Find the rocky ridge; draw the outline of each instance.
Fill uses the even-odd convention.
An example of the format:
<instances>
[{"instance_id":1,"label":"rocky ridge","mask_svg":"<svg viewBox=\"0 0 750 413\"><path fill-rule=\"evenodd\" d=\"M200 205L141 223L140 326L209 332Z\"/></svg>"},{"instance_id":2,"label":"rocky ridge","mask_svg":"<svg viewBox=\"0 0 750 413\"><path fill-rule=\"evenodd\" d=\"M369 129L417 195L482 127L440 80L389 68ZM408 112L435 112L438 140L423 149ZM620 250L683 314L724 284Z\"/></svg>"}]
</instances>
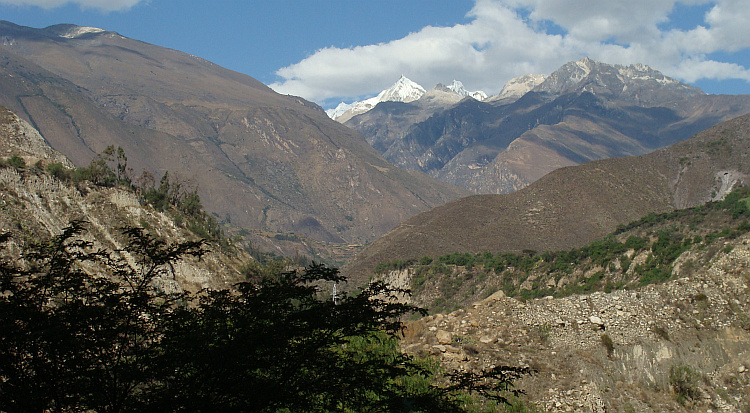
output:
<instances>
[{"instance_id":1,"label":"rocky ridge","mask_svg":"<svg viewBox=\"0 0 750 413\"><path fill-rule=\"evenodd\" d=\"M680 141L711 126L750 111L750 96L714 96L664 75L653 68L640 64L626 66L604 63L585 58L564 65L550 75L526 75L513 79L506 84L501 94L482 101L468 99L427 110L421 100L401 105L380 105L347 121L346 125L360 132L373 147L392 163L404 169L421 171L440 180L480 194L515 192L554 170L591 161L615 157L642 155Z\"/></svg>"},{"instance_id":2,"label":"rocky ridge","mask_svg":"<svg viewBox=\"0 0 750 413\"><path fill-rule=\"evenodd\" d=\"M614 231L618 225L629 223L651 213L660 213L700 205L712 200L722 189L741 181L746 183L750 168L747 157L750 132L750 114L714 126L684 141L639 157L612 158L555 170L522 190L504 195L478 195L451 202L409 219L367 247L344 267L348 274L370 273L379 264L396 260L418 259L426 255L436 257L456 252L481 253L485 251L519 253L524 250L551 251L581 247Z\"/></svg>"},{"instance_id":3,"label":"rocky ridge","mask_svg":"<svg viewBox=\"0 0 750 413\"><path fill-rule=\"evenodd\" d=\"M531 90L540 93L549 93L557 96L567 93L574 92L578 93L587 92L597 95L616 96L628 103L646 107L663 104L677 100L705 94L702 90L666 76L651 67L641 64L634 64L627 66L607 64L595 61L589 58L585 58L580 60L567 63L547 77Z\"/></svg>"},{"instance_id":4,"label":"rocky ridge","mask_svg":"<svg viewBox=\"0 0 750 413\"><path fill-rule=\"evenodd\" d=\"M494 99L516 99L521 97L532 90L544 81L549 76L545 74L528 74L513 78L506 83L500 93L496 96L491 97Z\"/></svg>"},{"instance_id":5,"label":"rocky ridge","mask_svg":"<svg viewBox=\"0 0 750 413\"><path fill-rule=\"evenodd\" d=\"M36 129L35 129L27 122L21 119L15 114L5 108L0 106L0 135L3 139L0 142L0 152L7 156L12 156L13 154L22 155L28 160L27 163L32 164L41 160L49 162L58 162L66 167L71 168L75 165L66 157L57 151L53 150Z\"/></svg>"}]
</instances>

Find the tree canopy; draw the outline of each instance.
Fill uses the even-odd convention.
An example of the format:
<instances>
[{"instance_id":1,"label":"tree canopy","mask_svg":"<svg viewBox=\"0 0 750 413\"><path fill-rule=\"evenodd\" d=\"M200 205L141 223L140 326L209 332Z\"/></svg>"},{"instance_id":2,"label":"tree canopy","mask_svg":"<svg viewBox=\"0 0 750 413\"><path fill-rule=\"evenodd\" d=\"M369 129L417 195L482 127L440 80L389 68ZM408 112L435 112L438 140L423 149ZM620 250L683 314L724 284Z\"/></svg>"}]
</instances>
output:
<instances>
[{"instance_id":1,"label":"tree canopy","mask_svg":"<svg viewBox=\"0 0 750 413\"><path fill-rule=\"evenodd\" d=\"M122 228L127 244L123 251L100 250L80 238L87 225L76 221L57 236L31 246L16 260L8 247L11 234L2 234L4 260L0 264L0 411L92 411L103 412L153 411L337 412L468 412L464 390L470 390L500 402L513 393L512 382L529 370L503 366L484 373L440 375L436 364L401 353L396 339L402 315L423 310L394 300L402 291L376 281L359 293L341 296L335 303L321 294L321 286L344 281L336 269L314 264L299 272L287 272L236 285L234 289L190 294L161 291L158 278L172 276L172 264L186 255L201 256L205 251L203 242L167 243L138 228Z\"/></svg>"}]
</instances>

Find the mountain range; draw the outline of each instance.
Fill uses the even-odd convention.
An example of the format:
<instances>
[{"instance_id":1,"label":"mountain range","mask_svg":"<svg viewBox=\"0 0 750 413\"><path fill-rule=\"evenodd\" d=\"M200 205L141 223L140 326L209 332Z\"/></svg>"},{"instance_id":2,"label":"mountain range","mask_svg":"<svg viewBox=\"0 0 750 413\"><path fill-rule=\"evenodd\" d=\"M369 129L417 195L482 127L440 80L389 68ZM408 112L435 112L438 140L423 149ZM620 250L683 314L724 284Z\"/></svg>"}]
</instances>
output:
<instances>
[{"instance_id":1,"label":"mountain range","mask_svg":"<svg viewBox=\"0 0 750 413\"><path fill-rule=\"evenodd\" d=\"M400 170L387 162L354 131L330 119L320 107L297 97L282 96L251 77L222 68L196 56L130 39L111 31L68 25L57 25L42 29L28 28L4 21L0 25L0 103L36 128L52 147L66 155L75 165L84 166L108 145L123 147L136 176L145 170L158 178L166 172L197 188L206 208L222 222L250 230L305 235L321 241L360 243L371 241L408 217L466 194L463 190L435 180L420 172Z\"/></svg>"},{"instance_id":2,"label":"mountain range","mask_svg":"<svg viewBox=\"0 0 750 413\"><path fill-rule=\"evenodd\" d=\"M374 97L349 104L342 102L335 108L327 110L326 113L333 119L341 123L344 123L355 116L368 112L380 103L385 102L399 102L408 103L420 100L427 94L425 88L402 75L399 80L390 87L382 91ZM468 91L460 81L455 80L447 86L440 84L436 85L433 90L438 90L446 93L445 102L442 102L441 107L450 103L456 103L465 97L469 97L480 101L486 99L487 95L482 91L476 91L472 92Z\"/></svg>"},{"instance_id":3,"label":"mountain range","mask_svg":"<svg viewBox=\"0 0 750 413\"><path fill-rule=\"evenodd\" d=\"M486 99L436 100L437 90L411 102L382 102L370 110L345 121L346 125L362 133L366 140L389 161L405 169L421 171L441 180L477 193L508 193L522 188L553 170L603 158L640 155L685 139L708 127L750 111L750 95L727 96L707 95L699 89L670 78L645 65L610 65L586 58L564 65L550 75L524 75L509 81L500 94Z\"/></svg>"},{"instance_id":4,"label":"mountain range","mask_svg":"<svg viewBox=\"0 0 750 413\"><path fill-rule=\"evenodd\" d=\"M220 222L250 231L259 245L277 248L277 233L291 233L330 243L369 243L419 212L436 209L413 218L370 246L357 262L385 261L429 250L438 253L481 248L470 240L485 237L484 250L562 248L569 242L583 242L607 228L642 214L700 202L696 197L672 202L663 189L650 189L662 178L629 178L633 193L613 193L604 209L597 198L609 181L600 177L580 188L584 173L564 168L543 179L546 183L496 204L485 204L485 198L471 197L443 205L471 193L449 183L456 183L477 192L508 192L519 189L557 168L613 156L640 155L679 141L720 121L750 111L749 96L711 96L642 65L616 66L585 59L567 64L548 76L530 75L508 82L502 93L481 101L468 97L459 82L426 91L404 77L379 96L386 100L346 122L361 134L331 119L319 106L297 97L279 95L253 78L220 67L195 56L133 40L106 30L67 25L35 29L4 22L0 24L0 102L34 127L52 147L66 155L75 165L83 166L110 144L124 148L135 176L144 170L158 177L166 172L197 188L205 206ZM528 222L514 218L531 216L527 205L542 202L544 213ZM427 226L417 240L405 228ZM298 246L288 245L277 253L294 255ZM567 191L577 195L573 201L559 196ZM409 241L395 241L402 232ZM505 201L515 206L506 212Z\"/></svg>"},{"instance_id":5,"label":"mountain range","mask_svg":"<svg viewBox=\"0 0 750 413\"><path fill-rule=\"evenodd\" d=\"M377 264L399 260L418 259L425 255L435 257L451 253L511 252L520 253L526 250L541 251L555 251L581 247L615 230L617 226L629 223L651 213L659 213L699 205L722 197L737 185L747 184L750 173L750 113L712 127L686 140L641 156L613 158L557 169L521 190L508 194L476 195L459 199L410 218L366 248L347 264L345 271L350 274L370 274Z\"/></svg>"}]
</instances>

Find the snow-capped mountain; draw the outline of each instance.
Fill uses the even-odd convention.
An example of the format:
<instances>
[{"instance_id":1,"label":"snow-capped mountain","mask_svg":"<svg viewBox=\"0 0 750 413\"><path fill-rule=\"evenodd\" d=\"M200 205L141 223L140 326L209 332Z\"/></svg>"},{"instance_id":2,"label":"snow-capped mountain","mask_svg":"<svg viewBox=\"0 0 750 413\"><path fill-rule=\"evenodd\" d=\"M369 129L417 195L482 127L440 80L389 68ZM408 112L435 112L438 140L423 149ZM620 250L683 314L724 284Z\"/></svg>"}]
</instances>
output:
<instances>
[{"instance_id":1,"label":"snow-capped mountain","mask_svg":"<svg viewBox=\"0 0 750 413\"><path fill-rule=\"evenodd\" d=\"M527 74L525 75L519 76L512 79L507 82L500 93L497 97L498 99L509 98L519 98L530 91L543 82L547 78L547 74Z\"/></svg>"},{"instance_id":2,"label":"snow-capped mountain","mask_svg":"<svg viewBox=\"0 0 750 413\"><path fill-rule=\"evenodd\" d=\"M370 110L380 102L391 101L408 103L419 99L426 91L422 86L414 82L402 75L398 81L389 88L382 91L376 96L365 100L348 104L342 102L336 108L325 111L332 119L337 120L342 123L352 117Z\"/></svg>"},{"instance_id":3,"label":"snow-capped mountain","mask_svg":"<svg viewBox=\"0 0 750 413\"><path fill-rule=\"evenodd\" d=\"M551 74L540 84L533 89L536 92L545 92L554 95L576 92L580 93L587 92L597 95L616 97L640 105L647 105L663 103L676 99L692 96L705 94L702 90L666 76L660 72L646 65L640 64L635 64L627 66L606 64L587 58L567 63Z\"/></svg>"},{"instance_id":4,"label":"snow-capped mountain","mask_svg":"<svg viewBox=\"0 0 750 413\"><path fill-rule=\"evenodd\" d=\"M335 108L326 110L326 113L330 118L335 120L354 107L358 102L348 104L344 102L340 102Z\"/></svg>"},{"instance_id":5,"label":"snow-capped mountain","mask_svg":"<svg viewBox=\"0 0 750 413\"><path fill-rule=\"evenodd\" d=\"M510 80L501 93L482 102L458 97L456 91L461 89L455 82L451 87L440 85L409 105L383 105L347 121L346 125L360 132L364 138L390 162L405 169L413 169L478 193L496 193L518 190L556 168L607 157L640 155L685 138L716 122L746 113L750 105L750 96L725 98L718 96L706 96L701 90L668 77L644 64L622 66L602 63L586 58L566 63L550 75L526 75Z\"/></svg>"},{"instance_id":6,"label":"snow-capped mountain","mask_svg":"<svg viewBox=\"0 0 750 413\"><path fill-rule=\"evenodd\" d=\"M414 82L402 75L398 81L394 85L378 94L377 98L379 102L389 101L402 102L406 103L414 101L420 98L426 91L422 86Z\"/></svg>"},{"instance_id":7,"label":"snow-capped mountain","mask_svg":"<svg viewBox=\"0 0 750 413\"><path fill-rule=\"evenodd\" d=\"M460 81L455 80L449 85L445 87L462 97L471 97L479 101L483 101L487 98L487 94L482 91L476 91L472 92L468 91Z\"/></svg>"},{"instance_id":8,"label":"snow-capped mountain","mask_svg":"<svg viewBox=\"0 0 750 413\"><path fill-rule=\"evenodd\" d=\"M369 111L379 103L389 101L408 103L418 100L425 95L426 91L423 87L402 75L400 79L393 85L389 88L380 92L377 96L361 101L349 104L342 102L336 108L325 110L329 117L343 123L355 116ZM488 96L482 91L469 92L460 81L455 80L449 85L444 87L454 93L463 98L468 96L480 101L485 100Z\"/></svg>"}]
</instances>

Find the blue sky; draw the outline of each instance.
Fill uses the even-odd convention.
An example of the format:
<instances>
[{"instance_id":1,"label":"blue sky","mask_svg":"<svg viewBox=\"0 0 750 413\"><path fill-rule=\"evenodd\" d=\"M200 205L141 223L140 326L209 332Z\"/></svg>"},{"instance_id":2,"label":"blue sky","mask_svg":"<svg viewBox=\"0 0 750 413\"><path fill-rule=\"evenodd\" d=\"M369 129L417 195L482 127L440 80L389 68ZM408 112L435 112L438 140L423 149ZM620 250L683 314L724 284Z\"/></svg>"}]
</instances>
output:
<instances>
[{"instance_id":1,"label":"blue sky","mask_svg":"<svg viewBox=\"0 0 750 413\"><path fill-rule=\"evenodd\" d=\"M389 86L403 74L427 88L459 79L470 89L498 93L507 79L527 73L550 73L563 64L587 56L603 62L620 64L645 63L668 75L697 86L710 93L750 93L750 11L745 0L633 0L629 1L573 0L385 0L370 1L256 0L235 1L155 0L0 0L0 19L27 26L42 27L59 23L70 23L116 31L125 36L189 53L252 76L280 92L303 96L326 107L372 95Z\"/></svg>"}]
</instances>

